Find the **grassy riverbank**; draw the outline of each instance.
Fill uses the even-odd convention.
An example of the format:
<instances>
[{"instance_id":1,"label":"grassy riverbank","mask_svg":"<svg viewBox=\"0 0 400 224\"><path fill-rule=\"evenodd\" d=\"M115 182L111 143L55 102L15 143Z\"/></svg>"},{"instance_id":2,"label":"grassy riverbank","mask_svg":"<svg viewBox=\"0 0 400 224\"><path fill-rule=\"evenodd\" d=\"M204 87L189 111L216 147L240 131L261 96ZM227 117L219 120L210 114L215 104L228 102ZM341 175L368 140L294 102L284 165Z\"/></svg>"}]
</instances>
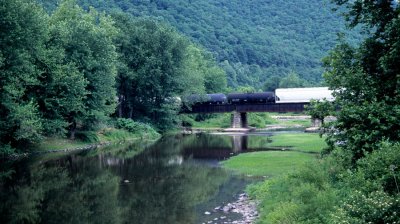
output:
<instances>
[{"instance_id":1,"label":"grassy riverbank","mask_svg":"<svg viewBox=\"0 0 400 224\"><path fill-rule=\"evenodd\" d=\"M82 132L77 132L77 138L73 140L64 138L48 138L40 143L33 145L31 151L40 152L52 151L56 150L75 149L81 148L93 145L108 143L125 142L138 140L143 139L150 140L154 140L160 137L158 133L152 129L146 130L130 131L123 129L110 128L106 128L96 132L92 131Z\"/></svg>"},{"instance_id":2,"label":"grassy riverbank","mask_svg":"<svg viewBox=\"0 0 400 224\"><path fill-rule=\"evenodd\" d=\"M320 138L318 134L300 133L294 134L284 134L276 135L271 137L272 142L266 143L266 147L278 148L282 147L282 151L268 151L245 153L233 157L226 161L222 162L223 166L225 167L247 175L266 176L275 176L295 170L304 163L314 160L322 149L327 146L323 138Z\"/></svg>"},{"instance_id":3,"label":"grassy riverbank","mask_svg":"<svg viewBox=\"0 0 400 224\"><path fill-rule=\"evenodd\" d=\"M243 174L269 177L264 181L248 186L246 190L251 197L259 200L258 210L260 214L258 223L298 223L292 220L297 220L297 216L306 216L307 212L316 216L314 223L318 223L319 215L323 215L332 208L337 201L334 190L329 185L325 185L329 180L327 164L322 164L319 158L319 152L327 146L324 138L320 138L318 134L303 133L289 134L272 135L271 140L265 146L276 147L284 147L287 151L268 151L248 153L241 154L223 162L223 166ZM305 205L291 199L308 201Z\"/></svg>"}]
</instances>

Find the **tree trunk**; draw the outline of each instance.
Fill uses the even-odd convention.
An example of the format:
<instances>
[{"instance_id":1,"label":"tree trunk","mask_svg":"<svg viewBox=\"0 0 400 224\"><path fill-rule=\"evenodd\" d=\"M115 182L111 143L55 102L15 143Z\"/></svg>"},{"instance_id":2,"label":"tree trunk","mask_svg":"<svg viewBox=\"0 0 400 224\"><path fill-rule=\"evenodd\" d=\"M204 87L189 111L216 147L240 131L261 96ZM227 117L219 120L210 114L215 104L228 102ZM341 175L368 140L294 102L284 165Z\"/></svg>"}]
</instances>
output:
<instances>
[{"instance_id":1,"label":"tree trunk","mask_svg":"<svg viewBox=\"0 0 400 224\"><path fill-rule=\"evenodd\" d=\"M70 137L68 137L72 140L76 139L75 138L76 128L76 123L77 122L73 121L70 127Z\"/></svg>"}]
</instances>

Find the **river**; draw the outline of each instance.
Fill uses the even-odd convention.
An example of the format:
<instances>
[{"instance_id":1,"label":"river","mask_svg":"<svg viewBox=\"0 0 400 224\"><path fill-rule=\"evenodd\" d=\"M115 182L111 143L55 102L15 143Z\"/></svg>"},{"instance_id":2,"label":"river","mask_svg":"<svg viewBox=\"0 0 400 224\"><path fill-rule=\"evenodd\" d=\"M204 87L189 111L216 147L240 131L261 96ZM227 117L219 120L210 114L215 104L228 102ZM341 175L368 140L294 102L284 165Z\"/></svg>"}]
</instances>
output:
<instances>
[{"instance_id":1,"label":"river","mask_svg":"<svg viewBox=\"0 0 400 224\"><path fill-rule=\"evenodd\" d=\"M270 139L270 133L260 133L248 135L219 135L207 134L166 136L155 143L139 142L128 145L116 145L94 150L78 151L63 154L55 153L33 156L16 161L1 161L2 172L11 170L11 177L1 177L0 189L1 205L0 209L1 213L0 223L136 223L145 224L166 223L181 224L233 221L242 218L238 213L226 213L214 209L235 201L244 190L247 184L260 180L260 178L249 177L235 174L220 167L219 162L236 154L250 151L269 150L264 146Z\"/></svg>"}]
</instances>

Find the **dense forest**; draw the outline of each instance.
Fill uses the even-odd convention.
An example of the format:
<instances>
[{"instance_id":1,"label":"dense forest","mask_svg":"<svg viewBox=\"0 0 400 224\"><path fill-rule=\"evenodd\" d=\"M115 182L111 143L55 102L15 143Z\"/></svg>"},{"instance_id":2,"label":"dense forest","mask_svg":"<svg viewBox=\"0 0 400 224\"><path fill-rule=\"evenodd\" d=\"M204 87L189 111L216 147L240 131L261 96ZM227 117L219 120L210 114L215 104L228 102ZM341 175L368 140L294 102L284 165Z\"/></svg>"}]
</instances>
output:
<instances>
[{"instance_id":1,"label":"dense forest","mask_svg":"<svg viewBox=\"0 0 400 224\"><path fill-rule=\"evenodd\" d=\"M303 0L295 1L273 0L261 0L251 1L229 0L216 1L210 0L197 1L187 0L114 0L108 1L86 0L78 0L79 4L86 9L92 6L101 11L124 11L136 17L150 17L170 24L175 27L181 32L213 53L228 76L228 85L233 88L240 86L251 86L257 89L264 88L270 90L276 88L275 84L290 73L296 73L301 79L300 86L317 85L322 81L322 57L326 56L328 50L334 47L337 38L336 34L340 32L346 33L350 42L356 43L361 36L358 32L346 31L343 18L332 11L333 5L327 0ZM56 3L52 0L38 0L50 11L54 10ZM289 87L282 82L282 87Z\"/></svg>"},{"instance_id":2,"label":"dense forest","mask_svg":"<svg viewBox=\"0 0 400 224\"><path fill-rule=\"evenodd\" d=\"M226 87L226 74L217 64L212 55L183 36L170 26L151 19L135 18L121 12L116 12L111 15L100 13L94 9L86 10L76 5L75 1L64 1L49 15L39 4L26 0L12 0L0 2L0 149L4 152L11 152L13 148L23 148L32 143L39 142L46 136L68 136L73 140L77 131L97 130L102 127L113 126L111 117L128 118L151 124L162 131L177 124L177 115L181 106L176 97L182 97L188 94L223 91Z\"/></svg>"}]
</instances>

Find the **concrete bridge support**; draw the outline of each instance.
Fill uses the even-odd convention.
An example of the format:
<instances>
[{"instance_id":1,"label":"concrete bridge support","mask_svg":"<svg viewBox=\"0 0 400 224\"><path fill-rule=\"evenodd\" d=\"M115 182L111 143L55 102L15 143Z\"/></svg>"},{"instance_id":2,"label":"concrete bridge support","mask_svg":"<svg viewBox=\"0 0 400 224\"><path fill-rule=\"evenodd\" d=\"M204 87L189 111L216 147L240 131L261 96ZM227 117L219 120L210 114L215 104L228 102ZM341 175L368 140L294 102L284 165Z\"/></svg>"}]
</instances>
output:
<instances>
[{"instance_id":1,"label":"concrete bridge support","mask_svg":"<svg viewBox=\"0 0 400 224\"><path fill-rule=\"evenodd\" d=\"M234 128L248 128L248 126L247 113L242 113L234 111L231 116L231 127Z\"/></svg>"},{"instance_id":2,"label":"concrete bridge support","mask_svg":"<svg viewBox=\"0 0 400 224\"><path fill-rule=\"evenodd\" d=\"M322 125L322 121L319 119L315 118L311 118L312 127L321 127Z\"/></svg>"}]
</instances>

